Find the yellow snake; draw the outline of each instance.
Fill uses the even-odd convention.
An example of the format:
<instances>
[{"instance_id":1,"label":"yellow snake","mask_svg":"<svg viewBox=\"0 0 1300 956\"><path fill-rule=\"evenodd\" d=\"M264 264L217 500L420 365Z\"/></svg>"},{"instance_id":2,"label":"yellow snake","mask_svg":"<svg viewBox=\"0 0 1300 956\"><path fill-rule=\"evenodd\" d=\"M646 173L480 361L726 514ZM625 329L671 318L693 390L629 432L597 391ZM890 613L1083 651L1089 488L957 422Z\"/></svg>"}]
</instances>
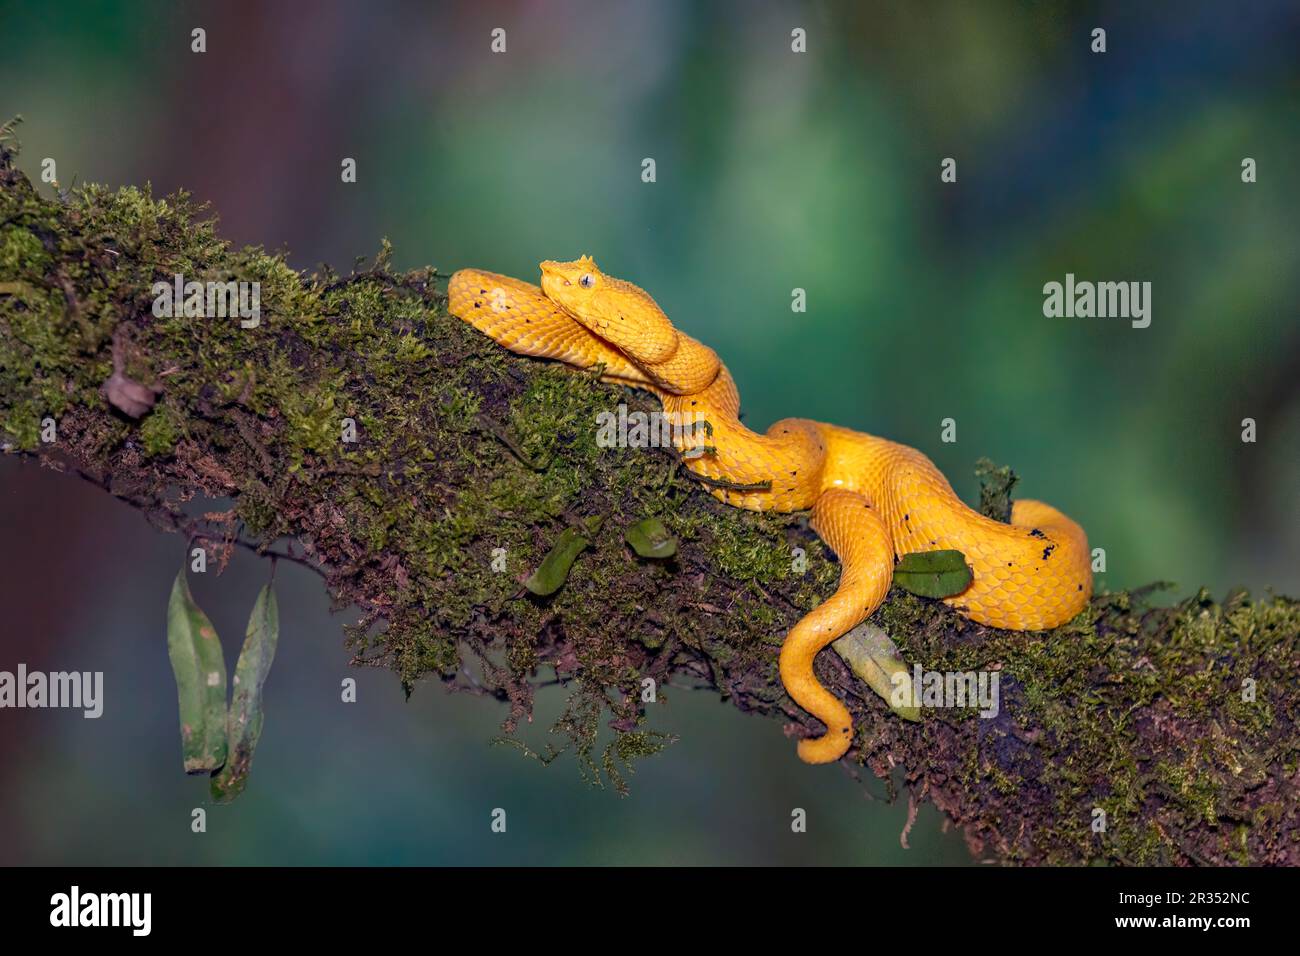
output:
<instances>
[{"instance_id":1,"label":"yellow snake","mask_svg":"<svg viewBox=\"0 0 1300 956\"><path fill-rule=\"evenodd\" d=\"M898 555L951 548L962 552L974 575L968 589L944 600L975 622L1016 630L1049 629L1074 617L1090 600L1092 583L1086 535L1080 526L1050 505L1028 500L1015 501L1010 525L994 521L966 507L927 456L907 446L844 428L795 417L778 421L761 436L739 422L739 396L731 376L713 350L677 330L652 298L636 285L603 274L591 258L567 262L541 262L541 286L475 268L457 271L449 282L449 311L515 353L558 360L583 369L602 363L604 380L641 388L659 396L667 412L702 415L712 427L711 436L681 437L678 448L689 444L698 457L683 457L686 467L719 485L711 492L725 503L752 510L785 512L811 509L811 526L841 560L838 590L788 631L779 656L780 677L793 700L827 725L824 736L799 741L798 756L813 764L838 760L852 744L850 711L818 682L812 666L816 653L873 614L888 592ZM761 491L725 485L766 485Z\"/></svg>"}]
</instances>

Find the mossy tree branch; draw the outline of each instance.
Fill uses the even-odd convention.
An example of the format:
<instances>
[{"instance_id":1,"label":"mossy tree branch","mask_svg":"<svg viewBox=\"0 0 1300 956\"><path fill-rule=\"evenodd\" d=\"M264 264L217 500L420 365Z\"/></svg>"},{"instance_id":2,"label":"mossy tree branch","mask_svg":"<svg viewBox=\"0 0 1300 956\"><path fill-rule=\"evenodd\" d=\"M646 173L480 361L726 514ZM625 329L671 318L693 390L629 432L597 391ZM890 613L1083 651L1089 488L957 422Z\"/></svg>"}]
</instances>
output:
<instances>
[{"instance_id":1,"label":"mossy tree branch","mask_svg":"<svg viewBox=\"0 0 1300 956\"><path fill-rule=\"evenodd\" d=\"M157 201L146 190L89 188L56 199L42 198L13 164L12 145L0 140L0 446L8 453L83 475L138 508L160 527L188 535L223 563L236 543L303 562L320 572L336 606L362 609L348 636L357 663L393 668L409 688L425 676L509 702L506 735L530 709L536 685L552 672L573 689L557 728L589 771L622 786L620 766L665 744L641 686L713 688L741 709L782 718L793 735L821 729L787 698L777 676L776 655L785 629L833 589L838 569L800 516L761 516L722 506L685 473L669 451L599 449L594 416L621 403L651 410L652 400L571 370L512 356L446 314L435 271L392 272L386 247L371 267L348 276L300 274L261 249L231 250L183 195ZM1144 593L1100 595L1075 622L1045 635L1004 632L970 624L941 605L895 591L876 616L909 662L937 671L997 670L1001 677L1000 715L982 720L971 710L927 709L919 724L901 720L829 651L819 658L820 677L853 709L858 733L849 760L935 804L964 830L975 853L1005 862L1300 863L1297 713L1300 611L1294 600L1233 594L1220 605L1203 594L1170 608L1150 607ZM153 314L153 284L178 274L187 280L260 282L261 323ZM601 518L602 529L553 598L528 597L520 585L564 528ZM642 560L624 543L622 528L647 516L660 517L680 543L671 561ZM202 511L197 498L230 500L227 509ZM345 417L357 423L355 443L340 440ZM795 546L808 552L805 573L790 560ZM601 722L613 727L612 742L596 747ZM55 441L41 441L46 418L56 423ZM1105 832L1093 832L1098 808L1106 813Z\"/></svg>"}]
</instances>

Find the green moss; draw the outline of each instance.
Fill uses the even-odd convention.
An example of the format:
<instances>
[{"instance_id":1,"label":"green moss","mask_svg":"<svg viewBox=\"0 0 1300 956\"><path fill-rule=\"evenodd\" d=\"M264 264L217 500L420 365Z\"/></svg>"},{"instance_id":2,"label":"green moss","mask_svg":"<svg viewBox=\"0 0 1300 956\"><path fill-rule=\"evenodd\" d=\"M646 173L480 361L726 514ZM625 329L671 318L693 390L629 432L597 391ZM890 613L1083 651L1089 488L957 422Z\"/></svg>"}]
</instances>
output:
<instances>
[{"instance_id":1,"label":"green moss","mask_svg":"<svg viewBox=\"0 0 1300 956\"><path fill-rule=\"evenodd\" d=\"M0 229L0 275L10 276L27 275L37 276L43 274L52 261L39 237L33 232L17 226L6 226Z\"/></svg>"},{"instance_id":2,"label":"green moss","mask_svg":"<svg viewBox=\"0 0 1300 956\"><path fill-rule=\"evenodd\" d=\"M342 442L344 414L337 407L338 395L328 382L319 387L297 392L286 392L279 395L279 409L289 426L288 442L292 449L290 459L295 470L303 465L303 454L309 451L326 458L338 450Z\"/></svg>"},{"instance_id":3,"label":"green moss","mask_svg":"<svg viewBox=\"0 0 1300 956\"><path fill-rule=\"evenodd\" d=\"M418 677L430 673L454 672L459 665L461 660L456 641L449 633L438 631L430 622L423 625L414 625L408 629L396 656L394 669L403 677L403 682L409 691Z\"/></svg>"},{"instance_id":4,"label":"green moss","mask_svg":"<svg viewBox=\"0 0 1300 956\"><path fill-rule=\"evenodd\" d=\"M1007 466L999 466L987 458L979 458L976 463L975 472L980 488L978 511L985 516L1004 523L1010 521L1013 503L1012 492L1019 479L1013 470Z\"/></svg>"},{"instance_id":5,"label":"green moss","mask_svg":"<svg viewBox=\"0 0 1300 956\"><path fill-rule=\"evenodd\" d=\"M33 451L38 447L40 440L40 427L41 415L35 406L28 402L19 401L0 409L0 432L7 436L17 448L26 451Z\"/></svg>"},{"instance_id":6,"label":"green moss","mask_svg":"<svg viewBox=\"0 0 1300 956\"><path fill-rule=\"evenodd\" d=\"M272 540L277 536L282 524L277 502L267 489L263 487L248 487L240 495L236 504L236 512L253 539Z\"/></svg>"},{"instance_id":7,"label":"green moss","mask_svg":"<svg viewBox=\"0 0 1300 956\"><path fill-rule=\"evenodd\" d=\"M630 792L625 777L632 772L637 761L656 755L677 739L669 735L654 731L628 731L619 734L607 745L603 753L602 764L606 776L619 794L625 796Z\"/></svg>"},{"instance_id":8,"label":"green moss","mask_svg":"<svg viewBox=\"0 0 1300 956\"><path fill-rule=\"evenodd\" d=\"M182 433L184 419L171 402L165 401L156 406L143 420L140 425L140 435L143 449L149 457L171 454Z\"/></svg>"}]
</instances>

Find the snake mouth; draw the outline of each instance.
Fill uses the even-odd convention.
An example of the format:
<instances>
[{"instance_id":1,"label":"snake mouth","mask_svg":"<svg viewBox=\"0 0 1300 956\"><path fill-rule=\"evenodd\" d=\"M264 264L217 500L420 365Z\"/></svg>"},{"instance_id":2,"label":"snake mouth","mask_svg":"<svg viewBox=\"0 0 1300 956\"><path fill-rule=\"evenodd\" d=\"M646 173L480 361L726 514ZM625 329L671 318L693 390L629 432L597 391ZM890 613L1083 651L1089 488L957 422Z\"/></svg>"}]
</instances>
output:
<instances>
[{"instance_id":1,"label":"snake mouth","mask_svg":"<svg viewBox=\"0 0 1300 956\"><path fill-rule=\"evenodd\" d=\"M606 333L610 327L608 321L578 315L570 311L569 314L581 325L593 332L598 333L608 340Z\"/></svg>"}]
</instances>

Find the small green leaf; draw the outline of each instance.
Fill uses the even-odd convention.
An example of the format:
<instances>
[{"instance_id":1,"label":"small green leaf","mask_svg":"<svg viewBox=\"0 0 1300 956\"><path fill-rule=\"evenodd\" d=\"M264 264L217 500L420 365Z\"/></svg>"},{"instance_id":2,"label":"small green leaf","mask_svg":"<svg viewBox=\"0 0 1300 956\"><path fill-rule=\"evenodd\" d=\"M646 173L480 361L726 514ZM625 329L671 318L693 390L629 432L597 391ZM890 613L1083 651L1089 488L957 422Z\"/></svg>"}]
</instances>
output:
<instances>
[{"instance_id":1,"label":"small green leaf","mask_svg":"<svg viewBox=\"0 0 1300 956\"><path fill-rule=\"evenodd\" d=\"M575 528L568 528L561 534L556 543L533 574L524 583L528 590L539 596L547 596L554 593L564 584L575 559L590 544L589 539Z\"/></svg>"},{"instance_id":2,"label":"small green leaf","mask_svg":"<svg viewBox=\"0 0 1300 956\"><path fill-rule=\"evenodd\" d=\"M192 598L184 568L174 582L167 610L167 635L168 651L177 685L185 773L214 772L225 763L227 751L226 736L226 671L220 641L210 621Z\"/></svg>"},{"instance_id":3,"label":"small green leaf","mask_svg":"<svg viewBox=\"0 0 1300 956\"><path fill-rule=\"evenodd\" d=\"M650 516L625 528L625 538L640 557L655 559L665 559L677 554L677 542L660 519Z\"/></svg>"},{"instance_id":4,"label":"small green leaf","mask_svg":"<svg viewBox=\"0 0 1300 956\"><path fill-rule=\"evenodd\" d=\"M896 714L910 721L920 721L920 708L916 706L910 671L902 660L897 648L885 632L878 627L864 623L835 641L832 646L858 677L865 681L890 707Z\"/></svg>"},{"instance_id":5,"label":"small green leaf","mask_svg":"<svg viewBox=\"0 0 1300 956\"><path fill-rule=\"evenodd\" d=\"M252 756L259 739L263 723L262 690L276 651L279 627L277 602L271 585L267 584L259 593L247 626L246 637L236 666L231 703L227 720L228 758L224 766L213 775L210 788L213 799L223 803L230 802L243 792L251 765Z\"/></svg>"},{"instance_id":6,"label":"small green leaf","mask_svg":"<svg viewBox=\"0 0 1300 956\"><path fill-rule=\"evenodd\" d=\"M964 555L959 550L939 550L935 551L909 553L903 556L894 569L893 583L910 592L924 597L943 598L959 594L968 587L972 579L972 573L965 561Z\"/></svg>"}]
</instances>

